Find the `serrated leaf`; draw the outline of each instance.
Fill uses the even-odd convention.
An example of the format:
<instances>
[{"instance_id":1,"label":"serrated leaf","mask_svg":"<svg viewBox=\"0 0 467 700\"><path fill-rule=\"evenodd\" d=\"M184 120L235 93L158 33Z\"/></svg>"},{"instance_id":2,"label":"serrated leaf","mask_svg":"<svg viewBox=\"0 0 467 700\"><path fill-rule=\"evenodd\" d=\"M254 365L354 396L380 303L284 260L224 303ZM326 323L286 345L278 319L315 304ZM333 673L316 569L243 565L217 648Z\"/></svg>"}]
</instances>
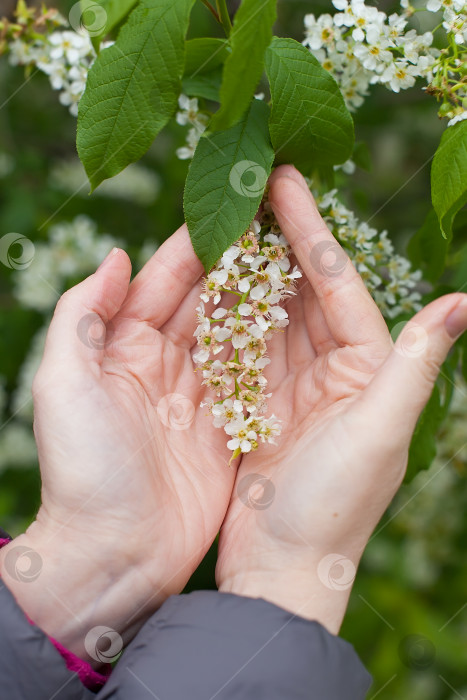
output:
<instances>
[{"instance_id":1,"label":"serrated leaf","mask_svg":"<svg viewBox=\"0 0 467 700\"><path fill-rule=\"evenodd\" d=\"M263 72L265 51L272 38L272 28L276 18L276 0L243 0L234 18L233 26L230 36L231 53L226 59L220 92L221 106L217 113L213 117L210 128L214 130L220 130L228 128L240 118L250 103L257 85Z\"/></svg>"},{"instance_id":2,"label":"serrated leaf","mask_svg":"<svg viewBox=\"0 0 467 700\"><path fill-rule=\"evenodd\" d=\"M437 214L443 236L448 239L452 234L452 223L455 215L467 201L467 121L466 120L447 128L443 134L440 144L433 159L431 171L431 190L433 206Z\"/></svg>"},{"instance_id":3,"label":"serrated leaf","mask_svg":"<svg viewBox=\"0 0 467 700\"><path fill-rule=\"evenodd\" d=\"M93 41L98 42L123 20L132 9L138 0L80 0L81 17L80 20L81 25L88 31ZM71 14L78 5L74 5L70 13L70 21L73 27ZM101 12L97 6L100 6ZM74 26L75 31L78 28Z\"/></svg>"},{"instance_id":4,"label":"serrated leaf","mask_svg":"<svg viewBox=\"0 0 467 700\"><path fill-rule=\"evenodd\" d=\"M240 237L249 225L257 212L272 165L274 154L269 138L267 122L269 113L268 105L260 101L254 100L240 121L228 130L205 134L201 137L188 172L184 195L184 206L185 216L194 250L208 272L231 244Z\"/></svg>"},{"instance_id":5,"label":"serrated leaf","mask_svg":"<svg viewBox=\"0 0 467 700\"><path fill-rule=\"evenodd\" d=\"M292 39L275 37L266 51L266 68L272 95L272 108L270 120L270 130L272 142L276 152L277 163L293 163L299 167L310 169L318 164L331 165L342 163L349 159L352 153L354 138L353 120L345 105L343 98L336 82L304 46Z\"/></svg>"},{"instance_id":6,"label":"serrated leaf","mask_svg":"<svg viewBox=\"0 0 467 700\"><path fill-rule=\"evenodd\" d=\"M142 0L121 30L115 44L100 53L89 73L85 92L79 104L77 143L78 152L93 190L105 179L115 175L142 156L176 109L184 63L184 38L194 0Z\"/></svg>"},{"instance_id":7,"label":"serrated leaf","mask_svg":"<svg viewBox=\"0 0 467 700\"><path fill-rule=\"evenodd\" d=\"M222 79L222 65L229 53L227 40L207 37L188 40L185 45L186 51L184 76L182 80L182 92L188 96L201 97L214 101L220 101L219 92Z\"/></svg>"},{"instance_id":8,"label":"serrated leaf","mask_svg":"<svg viewBox=\"0 0 467 700\"><path fill-rule=\"evenodd\" d=\"M422 269L424 277L431 282L436 282L444 271L449 244L447 240L442 237L438 219L435 211L431 209L425 219L424 223L412 237L409 242L407 249L410 260L415 267Z\"/></svg>"},{"instance_id":9,"label":"serrated leaf","mask_svg":"<svg viewBox=\"0 0 467 700\"><path fill-rule=\"evenodd\" d=\"M218 68L208 73L201 73L192 78L188 77L184 77L182 80L182 92L188 96L193 97L202 97L214 101L219 101L219 91L222 78L222 69Z\"/></svg>"},{"instance_id":10,"label":"serrated leaf","mask_svg":"<svg viewBox=\"0 0 467 700\"><path fill-rule=\"evenodd\" d=\"M197 38L186 41L185 48L185 58L184 77L192 79L201 74L209 73L223 64L229 54L228 42L224 39L205 37L207 38Z\"/></svg>"}]
</instances>

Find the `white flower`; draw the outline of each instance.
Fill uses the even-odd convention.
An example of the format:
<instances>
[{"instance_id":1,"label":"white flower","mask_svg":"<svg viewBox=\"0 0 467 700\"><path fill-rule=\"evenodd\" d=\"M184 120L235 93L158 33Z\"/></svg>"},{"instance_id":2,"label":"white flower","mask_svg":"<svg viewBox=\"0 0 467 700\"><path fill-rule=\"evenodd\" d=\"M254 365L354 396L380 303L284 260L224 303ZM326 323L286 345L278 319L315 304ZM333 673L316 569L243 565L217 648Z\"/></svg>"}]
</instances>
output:
<instances>
[{"instance_id":1,"label":"white flower","mask_svg":"<svg viewBox=\"0 0 467 700\"><path fill-rule=\"evenodd\" d=\"M455 42L460 45L465 43L467 40L467 17L464 15L458 15L450 9L445 9L443 26L449 34L449 32L453 34Z\"/></svg>"},{"instance_id":2,"label":"white flower","mask_svg":"<svg viewBox=\"0 0 467 700\"><path fill-rule=\"evenodd\" d=\"M357 44L354 48L354 54L361 62L364 68L372 72L380 73L388 63L392 62L392 53L387 49L389 45L389 41L383 37L380 37L379 42L374 36L374 43L369 45L363 44Z\"/></svg>"},{"instance_id":3,"label":"white flower","mask_svg":"<svg viewBox=\"0 0 467 700\"><path fill-rule=\"evenodd\" d=\"M276 444L275 439L281 432L281 424L277 418L274 414L267 418L261 418L261 426L259 431L259 435L262 441L263 442L267 442L271 444Z\"/></svg>"},{"instance_id":4,"label":"white flower","mask_svg":"<svg viewBox=\"0 0 467 700\"><path fill-rule=\"evenodd\" d=\"M464 111L452 118L448 123L448 127L466 119L467 119L467 112L465 109Z\"/></svg>"},{"instance_id":5,"label":"white flower","mask_svg":"<svg viewBox=\"0 0 467 700\"><path fill-rule=\"evenodd\" d=\"M233 438L227 442L227 447L234 452L239 449L243 453L247 453L251 451L253 447L257 446L257 436L256 432L250 429L252 418L246 419L242 416L226 424L224 427L225 432Z\"/></svg>"},{"instance_id":6,"label":"white flower","mask_svg":"<svg viewBox=\"0 0 467 700\"><path fill-rule=\"evenodd\" d=\"M228 274L226 270L215 270L208 275L207 279L203 280L203 293L199 296L204 302L208 302L211 297L215 298L213 303L218 304L221 298L221 292L223 285L227 282Z\"/></svg>"},{"instance_id":7,"label":"white flower","mask_svg":"<svg viewBox=\"0 0 467 700\"><path fill-rule=\"evenodd\" d=\"M196 127L201 128L202 132L208 123L208 116L199 112L198 101L196 98L189 99L186 95L182 94L178 98L179 105L182 111L177 112L176 117L177 124L184 125L191 124Z\"/></svg>"},{"instance_id":8,"label":"white flower","mask_svg":"<svg viewBox=\"0 0 467 700\"><path fill-rule=\"evenodd\" d=\"M305 15L306 38L303 43L308 46L313 50L318 50L324 45L331 45L336 41L340 40L341 36L341 31L334 23L333 17L328 14L323 14L316 20L313 14Z\"/></svg>"},{"instance_id":9,"label":"white flower","mask_svg":"<svg viewBox=\"0 0 467 700\"><path fill-rule=\"evenodd\" d=\"M223 427L227 423L236 420L241 414L243 417L243 406L240 400L225 399L222 403L212 404L211 412L214 417L213 423L215 427Z\"/></svg>"},{"instance_id":10,"label":"white flower","mask_svg":"<svg viewBox=\"0 0 467 700\"><path fill-rule=\"evenodd\" d=\"M88 35L82 35L72 31L64 31L62 32L55 32L48 36L48 40L52 47L50 51L50 56L52 60L66 58L69 64L74 64L78 62L80 58L84 57L92 51L92 46Z\"/></svg>"},{"instance_id":11,"label":"white flower","mask_svg":"<svg viewBox=\"0 0 467 700\"><path fill-rule=\"evenodd\" d=\"M413 86L418 75L418 68L404 61L396 61L386 68L381 77L382 82L388 83L393 91L397 93L401 88L404 89Z\"/></svg>"},{"instance_id":12,"label":"white flower","mask_svg":"<svg viewBox=\"0 0 467 700\"><path fill-rule=\"evenodd\" d=\"M239 349L243 348L247 345L249 337L249 330L251 323L243 319L228 318L225 323L225 328L230 328L231 332L232 345L235 349Z\"/></svg>"}]
</instances>

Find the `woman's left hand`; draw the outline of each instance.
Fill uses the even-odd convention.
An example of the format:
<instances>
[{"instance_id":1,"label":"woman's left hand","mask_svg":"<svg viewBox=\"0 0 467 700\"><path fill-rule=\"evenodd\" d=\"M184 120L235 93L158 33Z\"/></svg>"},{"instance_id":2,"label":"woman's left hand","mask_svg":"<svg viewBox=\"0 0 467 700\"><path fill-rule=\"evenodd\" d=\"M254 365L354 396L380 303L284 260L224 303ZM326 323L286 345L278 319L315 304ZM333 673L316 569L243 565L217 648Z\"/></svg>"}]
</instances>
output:
<instances>
[{"instance_id":1,"label":"woman's left hand","mask_svg":"<svg viewBox=\"0 0 467 700\"><path fill-rule=\"evenodd\" d=\"M34 381L35 429L42 480L42 504L36 519L27 532L1 551L2 575L26 613L45 631L85 659L84 639L89 630L101 624L115 629L128 641L169 595L180 592L214 540L226 512L235 475L230 467L224 433L214 428L205 408L200 407L206 392L190 358L202 267L193 250L185 225L162 246L129 286L131 267L127 254L117 249L92 276L62 295L48 333L43 361Z\"/></svg>"}]
</instances>

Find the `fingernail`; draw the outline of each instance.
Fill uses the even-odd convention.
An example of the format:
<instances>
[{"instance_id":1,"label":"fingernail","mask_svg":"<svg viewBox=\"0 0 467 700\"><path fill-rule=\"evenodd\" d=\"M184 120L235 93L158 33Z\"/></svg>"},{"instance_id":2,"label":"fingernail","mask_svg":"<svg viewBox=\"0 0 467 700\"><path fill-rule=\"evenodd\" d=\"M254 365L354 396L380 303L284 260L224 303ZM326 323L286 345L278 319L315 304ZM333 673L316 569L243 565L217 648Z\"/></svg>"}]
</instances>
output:
<instances>
[{"instance_id":1,"label":"fingernail","mask_svg":"<svg viewBox=\"0 0 467 700\"><path fill-rule=\"evenodd\" d=\"M450 337L455 339L461 335L467 328L467 300L463 300L448 316L445 321L445 326Z\"/></svg>"},{"instance_id":2,"label":"fingernail","mask_svg":"<svg viewBox=\"0 0 467 700\"><path fill-rule=\"evenodd\" d=\"M98 272L101 268L102 268L108 263L111 258L113 258L118 251L119 249L116 247L114 247L107 256L106 256L97 269Z\"/></svg>"}]
</instances>

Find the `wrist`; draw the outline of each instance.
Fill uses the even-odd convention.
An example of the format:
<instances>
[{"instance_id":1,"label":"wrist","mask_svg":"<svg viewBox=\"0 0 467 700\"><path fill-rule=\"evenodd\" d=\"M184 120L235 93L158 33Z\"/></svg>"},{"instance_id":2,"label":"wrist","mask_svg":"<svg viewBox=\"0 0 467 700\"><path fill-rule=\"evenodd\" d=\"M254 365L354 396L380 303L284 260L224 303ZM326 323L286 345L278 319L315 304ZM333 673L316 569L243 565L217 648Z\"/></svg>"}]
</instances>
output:
<instances>
[{"instance_id":1,"label":"wrist","mask_svg":"<svg viewBox=\"0 0 467 700\"><path fill-rule=\"evenodd\" d=\"M109 660L104 653L92 646L100 636L95 628L102 627L114 632L106 640L113 639L112 651L117 655L134 636L157 606L157 601L149 582L136 565L97 548L90 539L71 537L65 530L53 536L35 521L26 533L16 538L0 550L0 573L3 582L12 592L20 606L32 622L74 654L98 669ZM103 639L102 644L109 644Z\"/></svg>"},{"instance_id":2,"label":"wrist","mask_svg":"<svg viewBox=\"0 0 467 700\"><path fill-rule=\"evenodd\" d=\"M337 554L328 556L318 560L308 571L300 571L289 569L247 572L239 573L218 581L218 591L247 597L264 599L300 617L318 622L334 635L338 634L346 611L358 563L358 558L351 559Z\"/></svg>"}]
</instances>

